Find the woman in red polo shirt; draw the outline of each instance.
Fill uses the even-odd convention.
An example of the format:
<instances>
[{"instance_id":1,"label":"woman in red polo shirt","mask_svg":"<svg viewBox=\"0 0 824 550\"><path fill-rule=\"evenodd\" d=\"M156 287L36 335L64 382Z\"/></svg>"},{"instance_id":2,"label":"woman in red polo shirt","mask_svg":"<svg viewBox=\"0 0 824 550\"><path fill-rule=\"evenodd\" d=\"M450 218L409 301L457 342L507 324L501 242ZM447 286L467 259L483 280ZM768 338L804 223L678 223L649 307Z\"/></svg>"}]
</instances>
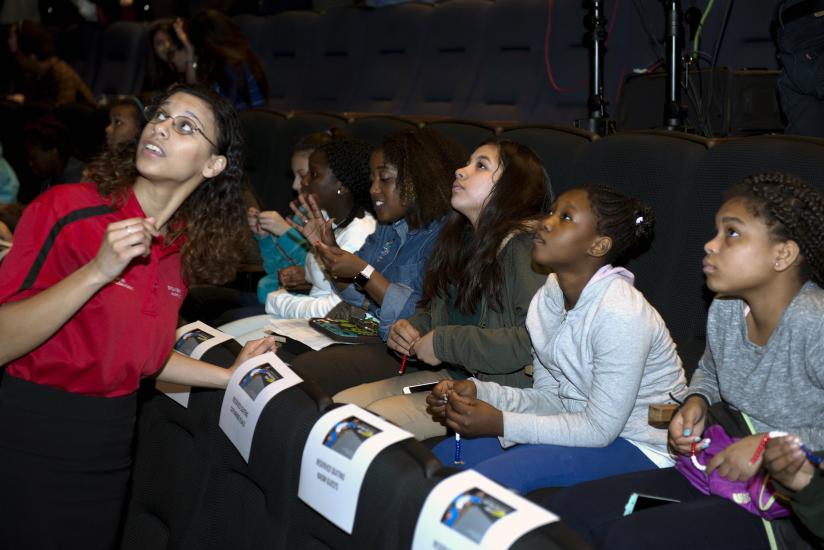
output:
<instances>
[{"instance_id":1,"label":"woman in red polo shirt","mask_svg":"<svg viewBox=\"0 0 824 550\"><path fill-rule=\"evenodd\" d=\"M116 544L129 477L137 389L141 378L156 375L158 379L207 387L225 387L231 372L172 352L178 312L190 282L222 283L232 278L247 228L240 187L242 139L237 115L229 103L204 87L171 87L147 112L148 122L139 141L136 159L99 163L91 169L93 183L56 186L36 199L25 212L16 230L15 243L0 270L0 363L6 367L0 390L0 546L12 548L113 548ZM269 349L273 342L264 339L247 345L235 364Z\"/></svg>"}]
</instances>

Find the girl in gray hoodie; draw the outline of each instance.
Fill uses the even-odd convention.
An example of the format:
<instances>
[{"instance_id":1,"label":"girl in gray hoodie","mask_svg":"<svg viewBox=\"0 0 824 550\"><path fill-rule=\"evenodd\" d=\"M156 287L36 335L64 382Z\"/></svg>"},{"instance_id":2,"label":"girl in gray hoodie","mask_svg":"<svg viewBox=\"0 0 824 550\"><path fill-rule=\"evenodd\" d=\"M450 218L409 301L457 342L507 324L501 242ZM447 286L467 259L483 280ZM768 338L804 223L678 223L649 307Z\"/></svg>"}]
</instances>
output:
<instances>
[{"instance_id":1,"label":"girl in gray hoodie","mask_svg":"<svg viewBox=\"0 0 824 550\"><path fill-rule=\"evenodd\" d=\"M666 449L666 431L650 427L647 422L647 405L683 396L686 390L684 373L673 342L660 315L633 286L633 274L617 266L650 243L654 222L650 207L601 186L569 190L560 196L534 236L532 260L553 272L532 300L526 322L533 348L533 388L519 389L474 379L442 382L427 397L431 414L459 434L475 438L462 441L465 464L510 487L523 492L541 487L569 485L613 474L672 465ZM436 445L435 453L443 462L452 462L453 442Z\"/></svg>"}]
</instances>

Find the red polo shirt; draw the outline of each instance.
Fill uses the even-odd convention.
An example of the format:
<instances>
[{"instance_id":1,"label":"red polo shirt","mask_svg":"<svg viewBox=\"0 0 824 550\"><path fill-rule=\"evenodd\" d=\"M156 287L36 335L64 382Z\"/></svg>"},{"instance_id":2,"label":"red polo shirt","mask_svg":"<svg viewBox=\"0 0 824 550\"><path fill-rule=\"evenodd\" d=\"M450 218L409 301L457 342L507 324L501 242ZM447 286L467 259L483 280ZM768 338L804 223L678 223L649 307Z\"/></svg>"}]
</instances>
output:
<instances>
[{"instance_id":1,"label":"red polo shirt","mask_svg":"<svg viewBox=\"0 0 824 550\"><path fill-rule=\"evenodd\" d=\"M180 255L181 237L166 247L159 237L154 240L149 258L136 258L115 281L104 286L56 333L39 347L7 365L7 375L81 394L112 397L129 394L137 389L141 377L154 374L163 366L172 348L179 309L187 291L181 272ZM92 260L100 248L106 227L113 222L134 217L147 217L132 192L122 207L113 209L97 192L93 183L54 186L27 207L16 229L12 248L0 267L0 304L24 299L52 286Z\"/></svg>"}]
</instances>

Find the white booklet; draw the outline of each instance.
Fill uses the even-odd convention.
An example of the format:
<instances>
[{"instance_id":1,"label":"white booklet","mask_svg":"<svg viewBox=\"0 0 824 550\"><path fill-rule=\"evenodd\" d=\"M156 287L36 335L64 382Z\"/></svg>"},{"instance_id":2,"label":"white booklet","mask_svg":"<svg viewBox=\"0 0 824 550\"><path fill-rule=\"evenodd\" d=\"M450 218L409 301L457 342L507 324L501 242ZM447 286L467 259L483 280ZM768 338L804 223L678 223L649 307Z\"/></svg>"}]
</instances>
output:
<instances>
[{"instance_id":1,"label":"white booklet","mask_svg":"<svg viewBox=\"0 0 824 550\"><path fill-rule=\"evenodd\" d=\"M501 549L509 548L518 538L540 526L557 521L557 516L473 470L467 470L445 479L434 488L428 496L418 517L411 550L456 550L490 548Z\"/></svg>"},{"instance_id":2,"label":"white booklet","mask_svg":"<svg viewBox=\"0 0 824 550\"><path fill-rule=\"evenodd\" d=\"M232 339L232 337L200 321L196 321L178 328L176 332L176 340L174 351L198 360L211 348ZM184 407L188 407L191 386L177 384L161 381L156 381L156 388Z\"/></svg>"},{"instance_id":3,"label":"white booklet","mask_svg":"<svg viewBox=\"0 0 824 550\"><path fill-rule=\"evenodd\" d=\"M361 488L367 469L376 456L387 447L399 441L413 437L410 433L355 405L350 404L332 410L321 417L313 427L307 439L303 452L298 497L348 534L352 533Z\"/></svg>"},{"instance_id":4,"label":"white booklet","mask_svg":"<svg viewBox=\"0 0 824 550\"><path fill-rule=\"evenodd\" d=\"M238 450L244 459L248 462L256 426L263 410L268 402L281 392L301 382L303 380L272 352L267 352L246 361L235 370L228 383L220 411L219 426Z\"/></svg>"}]
</instances>

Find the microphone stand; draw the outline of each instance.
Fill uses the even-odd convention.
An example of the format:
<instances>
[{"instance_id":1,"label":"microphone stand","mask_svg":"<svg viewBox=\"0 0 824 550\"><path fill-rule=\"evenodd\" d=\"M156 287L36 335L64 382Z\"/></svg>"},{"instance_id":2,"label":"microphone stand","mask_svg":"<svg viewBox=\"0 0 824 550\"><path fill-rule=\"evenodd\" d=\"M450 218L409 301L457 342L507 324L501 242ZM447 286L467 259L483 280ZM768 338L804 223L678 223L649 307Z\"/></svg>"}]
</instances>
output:
<instances>
[{"instance_id":1,"label":"microphone stand","mask_svg":"<svg viewBox=\"0 0 824 550\"><path fill-rule=\"evenodd\" d=\"M604 90L604 65L605 43L607 38L606 19L603 14L603 0L589 0L589 14L583 19L587 31L586 38L589 46L590 56L590 80L588 102L587 101L589 117L575 120L575 127L589 130L603 136L616 132L615 120L610 119L607 110L608 102L605 97Z\"/></svg>"}]
</instances>

